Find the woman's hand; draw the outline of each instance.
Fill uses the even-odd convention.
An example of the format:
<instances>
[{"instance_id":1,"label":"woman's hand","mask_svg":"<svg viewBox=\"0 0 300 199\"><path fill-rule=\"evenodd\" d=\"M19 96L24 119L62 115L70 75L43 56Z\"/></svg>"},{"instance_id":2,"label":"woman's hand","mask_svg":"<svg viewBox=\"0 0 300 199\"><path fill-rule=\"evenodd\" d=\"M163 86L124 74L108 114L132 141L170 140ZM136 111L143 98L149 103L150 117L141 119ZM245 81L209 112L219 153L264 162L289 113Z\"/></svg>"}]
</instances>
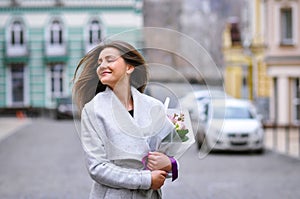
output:
<instances>
[{"instance_id":1,"label":"woman's hand","mask_svg":"<svg viewBox=\"0 0 300 199\"><path fill-rule=\"evenodd\" d=\"M152 171L157 170L163 170L167 172L171 171L172 168L170 159L169 158L169 157L162 153L158 152L149 152L148 156L147 167L148 169Z\"/></svg>"},{"instance_id":2,"label":"woman's hand","mask_svg":"<svg viewBox=\"0 0 300 199\"><path fill-rule=\"evenodd\" d=\"M151 189L155 190L160 189L161 186L163 185L166 178L167 172L162 170L153 170L155 171L151 171Z\"/></svg>"}]
</instances>

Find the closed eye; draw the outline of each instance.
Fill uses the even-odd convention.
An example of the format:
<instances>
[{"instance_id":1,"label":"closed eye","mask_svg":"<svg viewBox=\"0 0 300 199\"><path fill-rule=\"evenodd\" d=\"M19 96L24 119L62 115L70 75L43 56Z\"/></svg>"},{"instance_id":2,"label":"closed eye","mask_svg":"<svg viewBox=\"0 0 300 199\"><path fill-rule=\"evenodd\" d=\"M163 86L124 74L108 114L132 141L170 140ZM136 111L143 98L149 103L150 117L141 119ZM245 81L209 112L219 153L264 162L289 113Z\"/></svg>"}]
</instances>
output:
<instances>
[{"instance_id":1,"label":"closed eye","mask_svg":"<svg viewBox=\"0 0 300 199\"><path fill-rule=\"evenodd\" d=\"M117 60L115 59L111 59L111 58L106 61L108 62L113 62Z\"/></svg>"},{"instance_id":2,"label":"closed eye","mask_svg":"<svg viewBox=\"0 0 300 199\"><path fill-rule=\"evenodd\" d=\"M120 57L116 57L114 56L110 55L103 58L105 59L107 63L110 63L115 61ZM98 63L97 61L98 65L101 65L103 61L103 59L102 58L98 59Z\"/></svg>"}]
</instances>

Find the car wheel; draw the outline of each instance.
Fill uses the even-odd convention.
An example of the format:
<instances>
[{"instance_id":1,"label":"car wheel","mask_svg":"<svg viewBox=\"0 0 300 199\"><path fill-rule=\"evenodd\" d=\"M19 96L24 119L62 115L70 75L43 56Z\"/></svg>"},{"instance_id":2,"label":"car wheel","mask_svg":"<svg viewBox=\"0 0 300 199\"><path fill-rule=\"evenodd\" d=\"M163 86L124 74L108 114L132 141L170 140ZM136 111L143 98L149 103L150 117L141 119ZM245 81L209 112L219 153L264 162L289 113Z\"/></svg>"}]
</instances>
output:
<instances>
[{"instance_id":1,"label":"car wheel","mask_svg":"<svg viewBox=\"0 0 300 199\"><path fill-rule=\"evenodd\" d=\"M263 147L254 151L256 154L263 154L265 150L264 149Z\"/></svg>"}]
</instances>

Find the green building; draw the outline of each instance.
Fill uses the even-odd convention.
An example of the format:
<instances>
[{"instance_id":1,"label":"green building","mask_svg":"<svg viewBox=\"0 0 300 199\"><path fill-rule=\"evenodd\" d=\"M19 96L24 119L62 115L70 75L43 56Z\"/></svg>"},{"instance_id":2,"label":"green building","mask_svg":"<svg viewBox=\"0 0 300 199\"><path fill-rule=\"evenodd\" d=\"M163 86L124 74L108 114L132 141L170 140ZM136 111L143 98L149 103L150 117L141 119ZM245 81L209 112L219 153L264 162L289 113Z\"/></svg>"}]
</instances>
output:
<instances>
[{"instance_id":1,"label":"green building","mask_svg":"<svg viewBox=\"0 0 300 199\"><path fill-rule=\"evenodd\" d=\"M142 0L0 0L0 114L9 113L14 113L20 110L27 112L33 111L40 114L47 114L56 108L56 99L61 97L70 96L72 84L71 83L75 68L82 56L103 39L130 29L139 28L143 27L142 4ZM131 38L133 45L142 43L139 36Z\"/></svg>"}]
</instances>

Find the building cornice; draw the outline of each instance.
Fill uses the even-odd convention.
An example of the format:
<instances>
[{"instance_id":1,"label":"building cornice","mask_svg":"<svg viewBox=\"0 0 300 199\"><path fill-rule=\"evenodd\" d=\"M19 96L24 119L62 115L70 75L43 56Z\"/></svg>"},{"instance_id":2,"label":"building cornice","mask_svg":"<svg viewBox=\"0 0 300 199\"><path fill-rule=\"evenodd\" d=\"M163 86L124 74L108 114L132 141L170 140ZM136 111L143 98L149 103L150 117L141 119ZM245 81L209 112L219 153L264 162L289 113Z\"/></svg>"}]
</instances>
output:
<instances>
[{"instance_id":1,"label":"building cornice","mask_svg":"<svg viewBox=\"0 0 300 199\"><path fill-rule=\"evenodd\" d=\"M269 65L299 65L300 63L300 56L266 56L265 59L266 64Z\"/></svg>"},{"instance_id":2,"label":"building cornice","mask_svg":"<svg viewBox=\"0 0 300 199\"><path fill-rule=\"evenodd\" d=\"M7 4L0 3L0 12L28 12L61 11L70 11L74 12L78 11L81 12L86 10L93 11L126 11L130 10L130 11L134 10L137 12L141 12L143 6L142 1L136 0L118 0L106 1L100 0L94 1L96 0L84 1L66 0L54 1L54 0L35 2L37 1L25 1L27 0L21 2L17 1L11 1L14 3L5 3Z\"/></svg>"},{"instance_id":3,"label":"building cornice","mask_svg":"<svg viewBox=\"0 0 300 199\"><path fill-rule=\"evenodd\" d=\"M127 7L123 6L119 7L115 6L116 7L104 7L98 6L100 7L90 6L92 7L85 6L87 7L0 7L0 13L3 12L35 12L56 11L54 12L65 11L77 12L88 11L98 11L96 12L103 11L131 11L135 8L129 6ZM135 11L139 11L141 10L137 10Z\"/></svg>"}]
</instances>

